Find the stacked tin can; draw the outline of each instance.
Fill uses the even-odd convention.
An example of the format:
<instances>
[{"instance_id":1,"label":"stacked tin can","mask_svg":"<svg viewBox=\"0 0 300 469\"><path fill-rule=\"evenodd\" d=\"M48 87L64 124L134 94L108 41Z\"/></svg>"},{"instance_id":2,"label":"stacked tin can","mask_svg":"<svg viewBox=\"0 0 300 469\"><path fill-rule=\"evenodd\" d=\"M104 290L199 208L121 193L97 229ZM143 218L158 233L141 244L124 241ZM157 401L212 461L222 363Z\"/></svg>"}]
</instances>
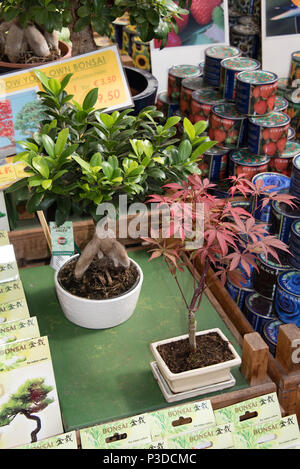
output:
<instances>
[{"instance_id":1,"label":"stacked tin can","mask_svg":"<svg viewBox=\"0 0 300 469\"><path fill-rule=\"evenodd\" d=\"M297 269L300 270L300 220L297 220L292 223L289 247L290 254L289 257L290 264Z\"/></svg>"}]
</instances>

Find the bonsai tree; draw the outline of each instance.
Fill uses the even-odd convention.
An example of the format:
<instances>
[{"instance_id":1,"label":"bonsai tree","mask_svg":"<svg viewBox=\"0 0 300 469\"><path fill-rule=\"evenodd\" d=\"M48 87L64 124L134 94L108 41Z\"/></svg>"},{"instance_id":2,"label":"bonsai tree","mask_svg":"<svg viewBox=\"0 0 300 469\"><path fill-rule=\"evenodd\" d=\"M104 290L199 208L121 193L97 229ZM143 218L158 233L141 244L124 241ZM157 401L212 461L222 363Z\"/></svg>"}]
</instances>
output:
<instances>
[{"instance_id":1,"label":"bonsai tree","mask_svg":"<svg viewBox=\"0 0 300 469\"><path fill-rule=\"evenodd\" d=\"M21 110L17 113L16 118L14 125L15 130L19 130L24 136L28 135L28 137L33 137L34 132L38 129L42 120L46 117L44 113L44 108L42 103L39 99L35 101L29 102L24 105Z\"/></svg>"},{"instance_id":2,"label":"bonsai tree","mask_svg":"<svg viewBox=\"0 0 300 469\"><path fill-rule=\"evenodd\" d=\"M155 107L144 108L138 116L130 116L130 110L108 114L94 108L97 101L98 89L92 89L86 96L82 104L72 101L72 95L68 95L65 89L72 75L68 75L60 81L47 77L39 71L38 75L42 81L44 90L39 93L46 117L40 130L34 133L33 138L26 141L17 142L26 150L17 155L13 161L24 161L29 168L28 177L15 183L6 192L10 192L27 186L30 190L30 197L27 204L27 210L31 213L49 208L52 204L56 203L56 222L59 226L67 219L70 213L87 214L97 220L96 211L99 204L110 201L117 204L120 195L126 195L129 201L144 201L149 194L160 191L163 183L184 181L191 174L199 174L198 158L215 143L205 136L201 136L205 125L198 123L193 126L193 134L184 134L182 138L177 138L175 126L181 118L174 116L166 120Z\"/></svg>"},{"instance_id":3,"label":"bonsai tree","mask_svg":"<svg viewBox=\"0 0 300 469\"><path fill-rule=\"evenodd\" d=\"M10 62L19 62L29 48L38 57L43 57L53 60L53 55L59 54L57 30L59 32L64 26L69 28L73 56L93 51L97 49L93 36L94 31L102 35L109 35L109 25L117 18L128 12L132 24L137 25L137 32L143 41L149 41L155 37L162 41L162 47L167 43L169 32L177 28L176 19L189 12L181 8L186 6L186 0L179 0L175 3L171 0L153 0L148 2L128 0L63 0L56 2L49 0L3 0L0 5L0 18L3 22L0 26L0 42L2 56L6 56Z\"/></svg>"},{"instance_id":4,"label":"bonsai tree","mask_svg":"<svg viewBox=\"0 0 300 469\"><path fill-rule=\"evenodd\" d=\"M255 185L241 176L230 178L231 187L229 191L231 197L227 199L219 199L210 193L214 186L208 179L202 179L197 175L191 175L186 183L173 183L165 185L166 195L153 195L149 198L149 202L155 203L168 209L171 218L165 229L160 228L156 233L152 233L150 238L144 238L152 244L150 260L163 256L170 272L173 276L184 301L188 317L190 351L193 355L197 351L196 334L197 327L196 314L200 307L203 294L207 285L210 271L224 283L229 274L240 286L245 279L244 275L249 277L252 269L257 269L256 258L259 253L264 253L267 258L270 254L279 261L278 250L288 251L287 246L275 236L270 235L262 223L257 223L252 214L240 207L232 204L234 195L262 197L262 205L265 206L270 201L266 186L263 191L259 185ZM189 302L178 280L178 272L190 267L195 272L196 266L201 266L201 274L195 283L193 295ZM271 198L293 205L291 195L272 192Z\"/></svg>"},{"instance_id":5,"label":"bonsai tree","mask_svg":"<svg viewBox=\"0 0 300 469\"><path fill-rule=\"evenodd\" d=\"M27 418L36 422L36 428L31 433L31 442L36 442L38 433L41 429L41 419L37 414L43 410L54 401L47 396L53 390L53 386L46 386L44 382L44 378L28 380L20 386L16 392L10 396L7 402L0 407L0 427L8 425L12 422L17 415L22 415Z\"/></svg>"}]
</instances>

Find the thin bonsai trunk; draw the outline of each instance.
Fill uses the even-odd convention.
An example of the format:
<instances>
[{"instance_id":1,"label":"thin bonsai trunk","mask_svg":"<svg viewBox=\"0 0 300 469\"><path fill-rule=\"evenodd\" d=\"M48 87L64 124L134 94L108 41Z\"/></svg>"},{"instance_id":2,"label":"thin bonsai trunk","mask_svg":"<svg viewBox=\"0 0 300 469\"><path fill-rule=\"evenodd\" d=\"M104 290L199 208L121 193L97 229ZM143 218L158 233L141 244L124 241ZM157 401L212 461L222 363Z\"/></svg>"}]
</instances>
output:
<instances>
[{"instance_id":1,"label":"thin bonsai trunk","mask_svg":"<svg viewBox=\"0 0 300 469\"><path fill-rule=\"evenodd\" d=\"M31 443L36 442L37 440L37 435L38 433L41 429L41 421L39 417L37 416L31 415L30 413L24 412L23 411L24 416L28 419L36 421L37 425L36 429L31 432Z\"/></svg>"},{"instance_id":2,"label":"thin bonsai trunk","mask_svg":"<svg viewBox=\"0 0 300 469\"><path fill-rule=\"evenodd\" d=\"M94 40L93 32L91 26L86 27L86 28L79 32L74 32L74 26L78 18L76 12L80 5L80 0L72 0L71 11L72 17L73 19L72 24L69 25L70 35L70 39L72 43L72 57L94 51L98 49L98 48Z\"/></svg>"}]
</instances>

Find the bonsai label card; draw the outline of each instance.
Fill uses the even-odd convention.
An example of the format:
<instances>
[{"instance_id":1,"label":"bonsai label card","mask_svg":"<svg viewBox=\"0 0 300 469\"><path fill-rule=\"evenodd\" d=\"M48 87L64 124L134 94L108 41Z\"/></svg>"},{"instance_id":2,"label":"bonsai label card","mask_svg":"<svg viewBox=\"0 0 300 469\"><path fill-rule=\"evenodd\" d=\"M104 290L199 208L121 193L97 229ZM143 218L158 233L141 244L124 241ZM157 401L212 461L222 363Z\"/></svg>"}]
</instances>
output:
<instances>
[{"instance_id":1,"label":"bonsai label card","mask_svg":"<svg viewBox=\"0 0 300 469\"><path fill-rule=\"evenodd\" d=\"M6 245L10 244L10 241L9 240L7 231L3 230L1 230L0 233L0 246Z\"/></svg>"},{"instance_id":2,"label":"bonsai label card","mask_svg":"<svg viewBox=\"0 0 300 469\"><path fill-rule=\"evenodd\" d=\"M15 449L36 449L40 450L47 449L45 450L54 449L68 449L73 450L78 448L77 440L75 430L70 432L59 435L43 440L33 443L14 448Z\"/></svg>"},{"instance_id":3,"label":"bonsai label card","mask_svg":"<svg viewBox=\"0 0 300 469\"><path fill-rule=\"evenodd\" d=\"M236 449L289 449L298 446L300 442L300 433L296 415L289 415L289 416L275 420L273 420L263 424L253 425L253 426L237 430L234 435L234 440Z\"/></svg>"},{"instance_id":4,"label":"bonsai label card","mask_svg":"<svg viewBox=\"0 0 300 469\"><path fill-rule=\"evenodd\" d=\"M205 400L163 409L150 413L150 428L152 441L163 440L179 434L195 431L199 431L210 426L215 425L215 419L210 400Z\"/></svg>"},{"instance_id":5,"label":"bonsai label card","mask_svg":"<svg viewBox=\"0 0 300 469\"><path fill-rule=\"evenodd\" d=\"M22 283L20 279L14 281L2 283L0 285L0 304L13 302L20 299L24 299L25 295Z\"/></svg>"},{"instance_id":6,"label":"bonsai label card","mask_svg":"<svg viewBox=\"0 0 300 469\"><path fill-rule=\"evenodd\" d=\"M28 318L30 316L25 296L24 296L14 301L11 301L7 303L0 304L0 327L3 323L21 319Z\"/></svg>"},{"instance_id":7,"label":"bonsai label card","mask_svg":"<svg viewBox=\"0 0 300 469\"><path fill-rule=\"evenodd\" d=\"M11 343L0 347L0 450L35 442L63 433L63 429L58 398L49 345L47 336Z\"/></svg>"},{"instance_id":8,"label":"bonsai label card","mask_svg":"<svg viewBox=\"0 0 300 469\"><path fill-rule=\"evenodd\" d=\"M0 283L7 282L15 280L19 278L19 273L15 255L13 245L9 244L9 245L0 246Z\"/></svg>"},{"instance_id":9,"label":"bonsai label card","mask_svg":"<svg viewBox=\"0 0 300 469\"><path fill-rule=\"evenodd\" d=\"M7 322L3 324L0 324L0 346L13 342L27 339L40 337L40 333L38 323L36 317L32 317L15 321Z\"/></svg>"},{"instance_id":10,"label":"bonsai label card","mask_svg":"<svg viewBox=\"0 0 300 469\"><path fill-rule=\"evenodd\" d=\"M239 403L224 408L218 409L214 412L217 425L218 424L228 423L232 422L236 428L243 428L281 418L281 412L280 407L276 393L269 393L271 394L264 395Z\"/></svg>"},{"instance_id":11,"label":"bonsai label card","mask_svg":"<svg viewBox=\"0 0 300 469\"><path fill-rule=\"evenodd\" d=\"M108 449L129 448L138 447L142 448L151 443L149 420L148 414L141 414L129 418L100 425L80 430L80 433L82 449Z\"/></svg>"},{"instance_id":12,"label":"bonsai label card","mask_svg":"<svg viewBox=\"0 0 300 469\"><path fill-rule=\"evenodd\" d=\"M171 449L234 449L234 440L233 436L234 432L234 428L232 424L225 424L217 426L209 427L198 432L187 433L171 438L167 440L168 448Z\"/></svg>"},{"instance_id":13,"label":"bonsai label card","mask_svg":"<svg viewBox=\"0 0 300 469\"><path fill-rule=\"evenodd\" d=\"M72 222L66 222L59 226L56 225L55 222L50 222L50 228L52 247L52 256L72 256L74 253L74 243L73 230L73 226Z\"/></svg>"}]
</instances>

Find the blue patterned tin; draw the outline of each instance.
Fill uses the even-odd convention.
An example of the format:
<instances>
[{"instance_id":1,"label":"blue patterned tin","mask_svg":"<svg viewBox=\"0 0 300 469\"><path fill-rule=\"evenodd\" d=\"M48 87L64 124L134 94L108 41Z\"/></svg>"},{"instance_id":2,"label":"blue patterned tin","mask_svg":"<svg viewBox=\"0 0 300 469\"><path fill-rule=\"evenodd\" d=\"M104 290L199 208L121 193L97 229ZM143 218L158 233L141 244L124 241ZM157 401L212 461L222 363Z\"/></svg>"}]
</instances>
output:
<instances>
[{"instance_id":1,"label":"blue patterned tin","mask_svg":"<svg viewBox=\"0 0 300 469\"><path fill-rule=\"evenodd\" d=\"M283 251L279 251L277 252L280 262L272 256L270 254L267 259L264 253L259 254L257 258L257 263L258 271L255 275L254 282L254 290L258 293L267 298L273 300L275 296L277 285L277 279L279 274L286 272L290 269L288 254Z\"/></svg>"},{"instance_id":2,"label":"blue patterned tin","mask_svg":"<svg viewBox=\"0 0 300 469\"><path fill-rule=\"evenodd\" d=\"M227 168L228 154L230 150L222 149L214 147L207 151L203 154L201 162L199 163L199 167L202 172L202 177L206 177L212 182L216 182L225 179L227 174Z\"/></svg>"},{"instance_id":3,"label":"blue patterned tin","mask_svg":"<svg viewBox=\"0 0 300 469\"><path fill-rule=\"evenodd\" d=\"M241 51L237 48L231 46L223 45L218 45L207 48L205 51L205 60L204 69L203 73L204 79L207 83L214 87L219 87L220 79L220 65L222 60L226 58L233 57L237 57L241 55Z\"/></svg>"},{"instance_id":4,"label":"blue patterned tin","mask_svg":"<svg viewBox=\"0 0 300 469\"><path fill-rule=\"evenodd\" d=\"M232 298L236 303L242 312L246 311L245 310L245 300L248 294L252 293L253 292L253 288L246 288L248 287L242 285L240 286L235 283L232 279L227 278L226 284L226 288Z\"/></svg>"},{"instance_id":5,"label":"blue patterned tin","mask_svg":"<svg viewBox=\"0 0 300 469\"><path fill-rule=\"evenodd\" d=\"M300 218L300 209L297 207L291 207L287 204L283 202L273 201L272 204L271 216L270 221L271 225L270 230L270 234L277 235L280 240L287 244L289 244L290 235L291 231L291 226L294 221Z\"/></svg>"},{"instance_id":6,"label":"blue patterned tin","mask_svg":"<svg viewBox=\"0 0 300 469\"><path fill-rule=\"evenodd\" d=\"M300 270L290 270L286 272L279 275L277 281L277 288L275 298L275 309L278 316L281 321L285 323L294 323L298 328L300 325Z\"/></svg>"},{"instance_id":7,"label":"blue patterned tin","mask_svg":"<svg viewBox=\"0 0 300 469\"><path fill-rule=\"evenodd\" d=\"M164 92L160 92L157 96L156 105L157 109L163 113L166 118L170 117L176 114L179 110L179 103L170 101L168 97L168 92L166 91L162 91Z\"/></svg>"},{"instance_id":8,"label":"blue patterned tin","mask_svg":"<svg viewBox=\"0 0 300 469\"><path fill-rule=\"evenodd\" d=\"M294 267L298 269L300 269L300 220L297 220L292 223L291 228L290 242L289 246L290 256L289 255L290 264Z\"/></svg>"},{"instance_id":9,"label":"blue patterned tin","mask_svg":"<svg viewBox=\"0 0 300 469\"><path fill-rule=\"evenodd\" d=\"M296 132L294 128L290 126L288 132L288 141L294 141L296 136Z\"/></svg>"},{"instance_id":10,"label":"blue patterned tin","mask_svg":"<svg viewBox=\"0 0 300 469\"><path fill-rule=\"evenodd\" d=\"M262 296L256 292L253 292L246 297L245 302L245 313L247 318L249 322L252 326L255 331L262 335L264 325L272 319L277 317L274 310L272 301Z\"/></svg>"},{"instance_id":11,"label":"blue patterned tin","mask_svg":"<svg viewBox=\"0 0 300 469\"><path fill-rule=\"evenodd\" d=\"M269 347L270 353L275 357L278 338L279 329L284 323L278 319L273 319L266 323L263 328L263 338L266 343Z\"/></svg>"},{"instance_id":12,"label":"blue patterned tin","mask_svg":"<svg viewBox=\"0 0 300 469\"><path fill-rule=\"evenodd\" d=\"M267 155L271 157L280 157L280 155L284 153L287 141L288 131L290 124L290 119L288 115L282 112L274 111L265 116L258 116L249 118L248 125L248 147L250 151L258 155Z\"/></svg>"},{"instance_id":13,"label":"blue patterned tin","mask_svg":"<svg viewBox=\"0 0 300 469\"><path fill-rule=\"evenodd\" d=\"M266 194L274 192L281 193L286 193L289 191L290 183L290 178L284 175L278 173L272 172L266 172L255 175L252 180L252 183L255 184L260 181L264 182L261 188L263 190L269 187L270 188L265 190ZM252 212L255 218L264 222L269 223L271 216L271 210L272 206L270 201L263 209L261 205L264 197L260 196L257 201L254 197L252 203Z\"/></svg>"},{"instance_id":14,"label":"blue patterned tin","mask_svg":"<svg viewBox=\"0 0 300 469\"><path fill-rule=\"evenodd\" d=\"M246 70L255 70L260 68L260 64L257 60L249 58L243 57L237 57L233 58L228 58L221 61L220 82L220 94L225 98L229 100L235 100L236 96L236 77L239 72Z\"/></svg>"},{"instance_id":15,"label":"blue patterned tin","mask_svg":"<svg viewBox=\"0 0 300 469\"><path fill-rule=\"evenodd\" d=\"M300 200L300 154L296 155L298 156L295 156L292 162L292 172L291 177L290 194L296 197Z\"/></svg>"},{"instance_id":16,"label":"blue patterned tin","mask_svg":"<svg viewBox=\"0 0 300 469\"><path fill-rule=\"evenodd\" d=\"M244 71L237 74L236 81L237 79L236 88L236 105L239 112L249 116L260 116L268 114L274 110L276 96L278 76L274 73L261 70L256 70L252 71Z\"/></svg>"}]
</instances>

